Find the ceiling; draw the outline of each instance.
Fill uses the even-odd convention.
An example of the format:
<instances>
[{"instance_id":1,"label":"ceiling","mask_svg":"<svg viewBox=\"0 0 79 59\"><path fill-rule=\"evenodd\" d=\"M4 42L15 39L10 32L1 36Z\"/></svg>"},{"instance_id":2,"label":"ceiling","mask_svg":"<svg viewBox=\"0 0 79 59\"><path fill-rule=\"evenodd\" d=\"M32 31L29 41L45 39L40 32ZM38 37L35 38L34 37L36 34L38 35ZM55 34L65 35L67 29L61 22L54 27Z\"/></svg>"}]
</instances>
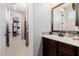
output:
<instances>
[{"instance_id":1,"label":"ceiling","mask_svg":"<svg viewBox=\"0 0 79 59\"><path fill-rule=\"evenodd\" d=\"M27 4L23 3L25 4L21 3L6 3L6 6L13 10L24 13L26 13L26 10ZM52 7L52 8L61 3L52 3L54 4L50 3L50 5L49 3L50 7Z\"/></svg>"},{"instance_id":2,"label":"ceiling","mask_svg":"<svg viewBox=\"0 0 79 59\"><path fill-rule=\"evenodd\" d=\"M6 6L12 10L17 12L26 13L26 6L28 6L24 3L25 4L21 3L0 3L1 6Z\"/></svg>"},{"instance_id":3,"label":"ceiling","mask_svg":"<svg viewBox=\"0 0 79 59\"><path fill-rule=\"evenodd\" d=\"M26 12L27 4L23 3L0 3L0 6L6 6L12 10L17 11L15 12L20 12L26 14ZM55 3L53 4L51 3L49 4L51 8L52 8L59 4L60 3Z\"/></svg>"},{"instance_id":4,"label":"ceiling","mask_svg":"<svg viewBox=\"0 0 79 59\"><path fill-rule=\"evenodd\" d=\"M18 12L25 13L26 13L26 4L14 3L10 3L12 4L7 4L8 7L13 10Z\"/></svg>"}]
</instances>

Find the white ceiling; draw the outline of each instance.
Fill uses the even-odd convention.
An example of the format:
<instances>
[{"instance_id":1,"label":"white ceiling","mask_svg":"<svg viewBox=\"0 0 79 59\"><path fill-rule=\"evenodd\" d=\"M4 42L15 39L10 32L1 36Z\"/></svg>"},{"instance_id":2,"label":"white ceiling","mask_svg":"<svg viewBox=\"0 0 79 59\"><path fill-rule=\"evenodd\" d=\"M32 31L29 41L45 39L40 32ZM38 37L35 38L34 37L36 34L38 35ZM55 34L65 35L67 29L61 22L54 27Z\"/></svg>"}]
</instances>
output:
<instances>
[{"instance_id":1,"label":"white ceiling","mask_svg":"<svg viewBox=\"0 0 79 59\"><path fill-rule=\"evenodd\" d=\"M23 3L0 3L1 6L6 6L12 10L26 14L26 12L27 4ZM52 3L54 4L50 3L49 4L51 8L52 8L59 4L60 3L54 3L56 4Z\"/></svg>"},{"instance_id":2,"label":"white ceiling","mask_svg":"<svg viewBox=\"0 0 79 59\"><path fill-rule=\"evenodd\" d=\"M25 13L26 11L27 4L15 3L6 3L6 6L13 10L20 12ZM52 8L59 4L60 3L52 3L54 4L50 3L49 4L51 8L52 6Z\"/></svg>"},{"instance_id":3,"label":"white ceiling","mask_svg":"<svg viewBox=\"0 0 79 59\"><path fill-rule=\"evenodd\" d=\"M18 3L0 3L1 6L6 6L12 10L23 13L26 13L26 9L27 5L26 4Z\"/></svg>"},{"instance_id":4,"label":"white ceiling","mask_svg":"<svg viewBox=\"0 0 79 59\"><path fill-rule=\"evenodd\" d=\"M24 4L16 3L10 3L12 4L7 4L8 7L13 10L18 12L25 13L26 13L26 6Z\"/></svg>"}]
</instances>

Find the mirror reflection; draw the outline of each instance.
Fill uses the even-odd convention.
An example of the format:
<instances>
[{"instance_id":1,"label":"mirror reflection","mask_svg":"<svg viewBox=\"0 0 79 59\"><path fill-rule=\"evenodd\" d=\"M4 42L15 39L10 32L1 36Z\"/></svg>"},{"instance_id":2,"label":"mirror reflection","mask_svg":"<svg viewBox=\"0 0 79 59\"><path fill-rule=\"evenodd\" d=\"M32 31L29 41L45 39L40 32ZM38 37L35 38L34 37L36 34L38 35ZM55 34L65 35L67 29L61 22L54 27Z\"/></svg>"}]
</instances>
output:
<instances>
[{"instance_id":1,"label":"mirror reflection","mask_svg":"<svg viewBox=\"0 0 79 59\"><path fill-rule=\"evenodd\" d=\"M78 14L76 13L78 13L77 9L78 11L78 6L77 8L78 4L70 3L68 4L63 4L60 6L53 9L53 30L59 30L72 31L78 31L78 26L75 24L78 23L78 16L77 18Z\"/></svg>"}]
</instances>

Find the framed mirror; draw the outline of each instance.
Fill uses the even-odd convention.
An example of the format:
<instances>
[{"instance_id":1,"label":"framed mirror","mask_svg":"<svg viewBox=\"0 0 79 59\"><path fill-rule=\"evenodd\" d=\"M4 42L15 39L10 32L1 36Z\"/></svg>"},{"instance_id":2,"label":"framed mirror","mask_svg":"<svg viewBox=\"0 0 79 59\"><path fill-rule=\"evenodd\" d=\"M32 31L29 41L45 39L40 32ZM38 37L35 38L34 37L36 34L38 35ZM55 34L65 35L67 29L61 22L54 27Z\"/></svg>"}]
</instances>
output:
<instances>
[{"instance_id":1,"label":"framed mirror","mask_svg":"<svg viewBox=\"0 0 79 59\"><path fill-rule=\"evenodd\" d=\"M62 3L56 6L57 7L52 8L52 32L55 31L79 31L78 26L79 28L79 14L78 16L79 8L79 4L77 3L65 3L67 4Z\"/></svg>"}]
</instances>

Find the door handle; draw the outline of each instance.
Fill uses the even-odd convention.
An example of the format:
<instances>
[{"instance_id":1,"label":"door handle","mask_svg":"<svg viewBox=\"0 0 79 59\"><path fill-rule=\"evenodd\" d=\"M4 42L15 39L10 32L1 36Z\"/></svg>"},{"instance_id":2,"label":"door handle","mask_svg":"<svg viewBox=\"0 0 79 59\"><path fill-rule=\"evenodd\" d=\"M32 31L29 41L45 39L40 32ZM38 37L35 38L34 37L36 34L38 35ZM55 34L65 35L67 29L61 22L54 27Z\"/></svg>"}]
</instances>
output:
<instances>
[{"instance_id":1,"label":"door handle","mask_svg":"<svg viewBox=\"0 0 79 59\"><path fill-rule=\"evenodd\" d=\"M7 36L7 34L4 35Z\"/></svg>"},{"instance_id":2,"label":"door handle","mask_svg":"<svg viewBox=\"0 0 79 59\"><path fill-rule=\"evenodd\" d=\"M6 37L8 33L12 33L10 32L6 33L5 35Z\"/></svg>"}]
</instances>

